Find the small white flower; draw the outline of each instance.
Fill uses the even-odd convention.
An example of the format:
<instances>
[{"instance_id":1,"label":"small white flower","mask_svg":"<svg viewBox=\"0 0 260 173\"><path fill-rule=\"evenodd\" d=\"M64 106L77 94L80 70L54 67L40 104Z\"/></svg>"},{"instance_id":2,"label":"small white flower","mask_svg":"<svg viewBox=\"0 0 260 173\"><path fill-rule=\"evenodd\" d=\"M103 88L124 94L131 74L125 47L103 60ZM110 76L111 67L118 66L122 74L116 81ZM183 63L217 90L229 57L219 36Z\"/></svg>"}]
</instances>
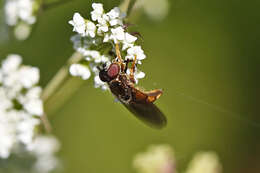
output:
<instances>
[{"instance_id":1,"label":"small white flower","mask_svg":"<svg viewBox=\"0 0 260 173\"><path fill-rule=\"evenodd\" d=\"M20 65L22 61L22 59L20 55L15 54L11 54L9 55L8 55L6 59L3 61L2 66L2 71L4 74L7 73L17 70L17 69Z\"/></svg>"},{"instance_id":2,"label":"small white flower","mask_svg":"<svg viewBox=\"0 0 260 173\"><path fill-rule=\"evenodd\" d=\"M188 168L187 169L186 173L221 173L222 171L222 166L219 161L217 154L213 152L199 152L201 153L197 153L189 164Z\"/></svg>"},{"instance_id":3,"label":"small white flower","mask_svg":"<svg viewBox=\"0 0 260 173\"><path fill-rule=\"evenodd\" d=\"M114 8L107 13L108 17L109 15L110 20L109 22L111 26L119 25L123 25L122 19L125 17L125 14L121 12L119 8L117 7Z\"/></svg>"},{"instance_id":4,"label":"small white flower","mask_svg":"<svg viewBox=\"0 0 260 173\"><path fill-rule=\"evenodd\" d=\"M117 7L114 8L107 13L107 14L110 18L111 19L115 19L120 17L121 12L119 8Z\"/></svg>"},{"instance_id":5,"label":"small white flower","mask_svg":"<svg viewBox=\"0 0 260 173\"><path fill-rule=\"evenodd\" d=\"M139 71L135 72L135 75L134 75L136 83L138 83L139 79L141 79L145 77L145 73L141 71Z\"/></svg>"},{"instance_id":6,"label":"small white flower","mask_svg":"<svg viewBox=\"0 0 260 173\"><path fill-rule=\"evenodd\" d=\"M100 56L94 59L94 62L97 63L105 63L109 61L109 58L107 56L103 55L101 56Z\"/></svg>"},{"instance_id":7,"label":"small white flower","mask_svg":"<svg viewBox=\"0 0 260 173\"><path fill-rule=\"evenodd\" d=\"M78 76L82 78L83 80L87 80L91 75L90 71L88 67L80 64L73 64L71 65L69 70L71 75L74 76Z\"/></svg>"},{"instance_id":8,"label":"small white flower","mask_svg":"<svg viewBox=\"0 0 260 173\"><path fill-rule=\"evenodd\" d=\"M23 66L22 66L19 71L19 79L23 87L27 88L31 88L34 85L38 83L40 78L40 74L39 69L35 67Z\"/></svg>"},{"instance_id":9,"label":"small white flower","mask_svg":"<svg viewBox=\"0 0 260 173\"><path fill-rule=\"evenodd\" d=\"M174 173L176 172L175 167L175 162L174 153L171 147L167 145L158 145L156 146L150 146L147 150L146 152L137 154L134 159L133 165L135 169L139 172L144 173Z\"/></svg>"},{"instance_id":10,"label":"small white flower","mask_svg":"<svg viewBox=\"0 0 260 173\"><path fill-rule=\"evenodd\" d=\"M18 17L18 11L17 9L18 5L16 1L6 1L5 7L4 8L5 12L6 22L8 25L13 26L17 23Z\"/></svg>"},{"instance_id":11,"label":"small white flower","mask_svg":"<svg viewBox=\"0 0 260 173\"><path fill-rule=\"evenodd\" d=\"M34 153L38 156L50 155L58 151L60 147L60 145L58 141L55 137L51 136L38 136L33 142L32 144L28 146L28 150L32 151ZM42 147L39 147L40 146Z\"/></svg>"},{"instance_id":12,"label":"small white flower","mask_svg":"<svg viewBox=\"0 0 260 173\"><path fill-rule=\"evenodd\" d=\"M13 147L14 142L16 141L15 136L15 131L13 125L6 122L3 121L5 121L5 117L3 117L3 112L0 112L0 137L1 135L0 142L0 158L8 158L10 154Z\"/></svg>"},{"instance_id":13,"label":"small white flower","mask_svg":"<svg viewBox=\"0 0 260 173\"><path fill-rule=\"evenodd\" d=\"M35 127L41 122L35 115L39 116L43 114L43 105L40 99L41 89L40 87L35 86L39 80L39 72L38 68L33 67L29 66L21 65L21 56L13 54L8 56L6 60L4 60L0 69L1 74L2 78L2 84L0 87L0 137L0 158L7 158L13 151L15 149L20 146L21 142L25 146L29 145L33 140L34 135L35 137Z\"/></svg>"},{"instance_id":14,"label":"small white flower","mask_svg":"<svg viewBox=\"0 0 260 173\"><path fill-rule=\"evenodd\" d=\"M5 89L1 87L0 90L0 100L1 98L0 105L0 113L2 113L1 110L5 110L10 109L13 105L12 101L6 96L6 91Z\"/></svg>"},{"instance_id":15,"label":"small white flower","mask_svg":"<svg viewBox=\"0 0 260 173\"><path fill-rule=\"evenodd\" d=\"M141 79L145 77L145 73L141 71L136 69L135 74L134 72L134 77L136 84L138 83L139 79ZM127 70L127 74L130 74L130 70L128 68Z\"/></svg>"},{"instance_id":16,"label":"small white flower","mask_svg":"<svg viewBox=\"0 0 260 173\"><path fill-rule=\"evenodd\" d=\"M21 120L17 125L17 137L23 144L28 145L32 143L34 135L35 135L34 130L36 125L39 125L40 121L39 119L34 118L30 115L25 113L20 113L21 119Z\"/></svg>"},{"instance_id":17,"label":"small white flower","mask_svg":"<svg viewBox=\"0 0 260 173\"><path fill-rule=\"evenodd\" d=\"M98 75L94 77L94 87L97 88L101 88L103 90L107 90L108 88L107 84L100 80L100 79Z\"/></svg>"},{"instance_id":18,"label":"small white flower","mask_svg":"<svg viewBox=\"0 0 260 173\"><path fill-rule=\"evenodd\" d=\"M14 32L15 37L19 40L24 40L28 38L31 32L31 26L25 23L20 23L15 27Z\"/></svg>"},{"instance_id":19,"label":"small white flower","mask_svg":"<svg viewBox=\"0 0 260 173\"><path fill-rule=\"evenodd\" d=\"M138 61L139 64L140 62L140 61L146 58L146 57L143 50L142 50L141 46L136 46L132 47L128 49L127 50L127 54L126 58L129 59L134 59L135 57L135 55Z\"/></svg>"},{"instance_id":20,"label":"small white flower","mask_svg":"<svg viewBox=\"0 0 260 173\"><path fill-rule=\"evenodd\" d=\"M135 8L143 8L144 12L149 17L154 20L161 20L165 18L169 12L170 6L170 1L168 0L159 0L161 1L155 0L138 0L135 5Z\"/></svg>"},{"instance_id":21,"label":"small white flower","mask_svg":"<svg viewBox=\"0 0 260 173\"><path fill-rule=\"evenodd\" d=\"M126 33L125 34L125 40L123 41L123 45L122 50L126 50L127 48L132 47L134 46L134 42L137 40L137 37L130 35L132 34Z\"/></svg>"},{"instance_id":22,"label":"small white flower","mask_svg":"<svg viewBox=\"0 0 260 173\"><path fill-rule=\"evenodd\" d=\"M41 87L37 86L34 87L29 89L26 94L18 94L17 99L19 102L19 103L23 105L28 104L29 101L32 100L36 100L40 98L42 90ZM40 114L34 114L37 115L41 115L42 113ZM44 112L42 111L36 111L39 112ZM39 109L43 109L42 107ZM35 107L34 109L36 109Z\"/></svg>"},{"instance_id":23,"label":"small white flower","mask_svg":"<svg viewBox=\"0 0 260 173\"><path fill-rule=\"evenodd\" d=\"M83 54L86 58L87 62L88 61L95 59L93 60L97 59L100 59L101 56L99 52L94 50L85 50Z\"/></svg>"},{"instance_id":24,"label":"small white flower","mask_svg":"<svg viewBox=\"0 0 260 173\"><path fill-rule=\"evenodd\" d=\"M96 26L93 22L89 21L87 21L86 28L86 35L91 37L94 38L95 36L96 30Z\"/></svg>"},{"instance_id":25,"label":"small white flower","mask_svg":"<svg viewBox=\"0 0 260 173\"><path fill-rule=\"evenodd\" d=\"M26 97L31 99L35 99L40 98L42 90L42 88L38 86L36 86L32 88L26 93Z\"/></svg>"},{"instance_id":26,"label":"small white flower","mask_svg":"<svg viewBox=\"0 0 260 173\"><path fill-rule=\"evenodd\" d=\"M19 0L18 2L17 0L18 6L18 14L21 19L22 20L29 24L31 24L35 23L36 19L35 16L31 15L33 14L33 2L34 4L33 0Z\"/></svg>"},{"instance_id":27,"label":"small white flower","mask_svg":"<svg viewBox=\"0 0 260 173\"><path fill-rule=\"evenodd\" d=\"M109 28L108 23L109 17L105 14L103 14L101 18L100 16L98 19L98 25L97 23L98 29L98 33L99 35L105 32L108 32Z\"/></svg>"},{"instance_id":28,"label":"small white flower","mask_svg":"<svg viewBox=\"0 0 260 173\"><path fill-rule=\"evenodd\" d=\"M103 42L108 42L110 40L110 36L112 35L108 34L107 32L104 36Z\"/></svg>"},{"instance_id":29,"label":"small white flower","mask_svg":"<svg viewBox=\"0 0 260 173\"><path fill-rule=\"evenodd\" d=\"M42 100L38 99L29 99L28 101L24 103L24 107L26 111L33 115L42 116L43 112L43 105Z\"/></svg>"},{"instance_id":30,"label":"small white flower","mask_svg":"<svg viewBox=\"0 0 260 173\"><path fill-rule=\"evenodd\" d=\"M118 27L114 29L111 29L112 35L110 36L112 40L113 39L115 43L119 43L117 42L122 41L125 39L125 35L124 30L121 26Z\"/></svg>"},{"instance_id":31,"label":"small white flower","mask_svg":"<svg viewBox=\"0 0 260 173\"><path fill-rule=\"evenodd\" d=\"M58 167L59 167L59 161L55 156L54 154L60 149L60 144L58 140L55 137L51 136L37 136L33 142L29 147L28 145L28 149L30 153L36 156L36 162L34 166L34 171L32 172L42 173L46 173L51 172Z\"/></svg>"},{"instance_id":32,"label":"small white flower","mask_svg":"<svg viewBox=\"0 0 260 173\"><path fill-rule=\"evenodd\" d=\"M36 18L37 10L39 9L40 5L38 1L34 0L6 0L4 6L4 13L6 23L10 26L15 27L13 31L14 31L14 36L19 40L26 40L31 32L31 27L30 25L34 24L36 22Z\"/></svg>"},{"instance_id":33,"label":"small white flower","mask_svg":"<svg viewBox=\"0 0 260 173\"><path fill-rule=\"evenodd\" d=\"M101 17L104 11L103 6L103 4L99 3L93 3L92 5L93 11L91 13L91 17L93 21L97 21L99 17L100 18Z\"/></svg>"},{"instance_id":34,"label":"small white flower","mask_svg":"<svg viewBox=\"0 0 260 173\"><path fill-rule=\"evenodd\" d=\"M85 20L79 13L75 13L73 17L73 20L70 20L69 23L70 24L74 27L73 30L74 31L78 33L83 36L85 36L86 32L86 25Z\"/></svg>"}]
</instances>

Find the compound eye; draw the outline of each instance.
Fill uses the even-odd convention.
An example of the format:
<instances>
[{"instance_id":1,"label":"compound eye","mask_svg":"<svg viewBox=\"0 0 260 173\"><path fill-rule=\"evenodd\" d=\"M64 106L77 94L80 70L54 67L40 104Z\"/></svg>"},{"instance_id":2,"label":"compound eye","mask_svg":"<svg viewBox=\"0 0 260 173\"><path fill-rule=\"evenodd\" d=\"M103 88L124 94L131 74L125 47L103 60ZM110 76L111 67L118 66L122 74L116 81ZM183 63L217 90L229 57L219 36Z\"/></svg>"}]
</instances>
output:
<instances>
[{"instance_id":1,"label":"compound eye","mask_svg":"<svg viewBox=\"0 0 260 173\"><path fill-rule=\"evenodd\" d=\"M111 64L107 72L108 76L111 78L115 78L119 73L120 68L118 64L112 63L114 64Z\"/></svg>"}]
</instances>

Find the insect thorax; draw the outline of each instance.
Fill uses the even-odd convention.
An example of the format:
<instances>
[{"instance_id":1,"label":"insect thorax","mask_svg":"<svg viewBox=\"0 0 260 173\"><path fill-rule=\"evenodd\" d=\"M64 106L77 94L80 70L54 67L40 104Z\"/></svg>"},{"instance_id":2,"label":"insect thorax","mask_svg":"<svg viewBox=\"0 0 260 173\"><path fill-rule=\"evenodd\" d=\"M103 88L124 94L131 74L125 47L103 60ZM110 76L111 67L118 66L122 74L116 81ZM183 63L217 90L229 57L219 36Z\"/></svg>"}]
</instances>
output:
<instances>
[{"instance_id":1,"label":"insect thorax","mask_svg":"<svg viewBox=\"0 0 260 173\"><path fill-rule=\"evenodd\" d=\"M128 79L127 75L123 73L122 75L122 73L118 75L117 78L109 82L109 86L112 93L121 101L125 103L128 103L132 98L132 89L130 84L130 80Z\"/></svg>"}]
</instances>

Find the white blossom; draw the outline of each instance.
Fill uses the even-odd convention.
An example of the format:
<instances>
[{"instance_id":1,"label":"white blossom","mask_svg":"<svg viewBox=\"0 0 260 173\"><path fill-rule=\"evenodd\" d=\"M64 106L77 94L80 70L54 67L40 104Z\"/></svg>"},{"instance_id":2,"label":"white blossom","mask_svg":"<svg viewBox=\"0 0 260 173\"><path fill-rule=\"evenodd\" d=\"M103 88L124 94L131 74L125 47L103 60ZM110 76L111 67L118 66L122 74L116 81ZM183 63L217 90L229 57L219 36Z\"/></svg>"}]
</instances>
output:
<instances>
[{"instance_id":1,"label":"white blossom","mask_svg":"<svg viewBox=\"0 0 260 173\"><path fill-rule=\"evenodd\" d=\"M18 7L17 11L18 9L18 14L21 19L22 20L27 22L25 23L31 24L35 23L36 19L35 20L35 16L33 16L33 6L34 0L18 0Z\"/></svg>"},{"instance_id":2,"label":"white blossom","mask_svg":"<svg viewBox=\"0 0 260 173\"><path fill-rule=\"evenodd\" d=\"M5 9L6 23L11 26L13 26L17 23L18 19L17 3L16 1L6 1L6 3L4 9Z\"/></svg>"},{"instance_id":3,"label":"white blossom","mask_svg":"<svg viewBox=\"0 0 260 173\"><path fill-rule=\"evenodd\" d=\"M112 33L110 37L113 41L114 40L115 43L119 43L117 42L122 41L125 39L125 35L124 30L121 26L118 27L114 29L111 29L111 33Z\"/></svg>"},{"instance_id":4,"label":"white blossom","mask_svg":"<svg viewBox=\"0 0 260 173\"><path fill-rule=\"evenodd\" d=\"M102 15L104 11L103 6L103 4L99 3L93 3L92 5L93 11L91 13L91 17L93 21L97 21Z\"/></svg>"},{"instance_id":5,"label":"white blossom","mask_svg":"<svg viewBox=\"0 0 260 173\"><path fill-rule=\"evenodd\" d=\"M94 38L96 33L96 26L93 22L89 21L87 21L86 30L86 35L91 37Z\"/></svg>"},{"instance_id":6,"label":"white blossom","mask_svg":"<svg viewBox=\"0 0 260 173\"><path fill-rule=\"evenodd\" d=\"M155 146L150 146L147 150L146 152L137 154L134 159L133 165L136 170L141 173L175 173L175 160L173 151L171 147L167 145L159 145Z\"/></svg>"},{"instance_id":7,"label":"white blossom","mask_svg":"<svg viewBox=\"0 0 260 173\"><path fill-rule=\"evenodd\" d=\"M91 73L88 67L80 64L73 64L71 65L69 70L71 75L74 76L78 76L85 80L89 78L91 75Z\"/></svg>"},{"instance_id":8,"label":"white blossom","mask_svg":"<svg viewBox=\"0 0 260 173\"><path fill-rule=\"evenodd\" d=\"M30 99L24 103L24 107L26 111L33 115L36 115L41 116L43 113L43 105L42 100L38 99Z\"/></svg>"},{"instance_id":9,"label":"white blossom","mask_svg":"<svg viewBox=\"0 0 260 173\"><path fill-rule=\"evenodd\" d=\"M125 38L123 42L123 45L122 50L126 50L126 49L134 46L134 43L137 39L137 37L130 35L132 34L126 33L125 34Z\"/></svg>"},{"instance_id":10,"label":"white blossom","mask_svg":"<svg viewBox=\"0 0 260 173\"><path fill-rule=\"evenodd\" d=\"M93 3L92 6L93 10L91 13L91 21L83 18L77 13L74 14L73 18L74 19L68 22L74 26L73 30L79 33L71 38L73 45L74 49L78 52L84 57L82 61L77 64L72 64L70 67L70 74L73 76L80 76L83 80L89 79L91 73L94 73L94 86L97 88L107 89L107 84L101 81L99 77L99 70L102 66L110 64L116 58L115 55L116 49L115 51L116 44L118 44L122 57L124 60L137 58L137 63L141 64L141 60L145 59L145 55L143 50L140 45L139 47L136 42L137 38L126 31L124 27L124 19L127 15L119 10L118 6L112 9L106 13L101 3ZM145 76L143 72L136 70L135 74L135 78L136 82Z\"/></svg>"},{"instance_id":11,"label":"white blossom","mask_svg":"<svg viewBox=\"0 0 260 173\"><path fill-rule=\"evenodd\" d=\"M189 164L187 169L186 172L187 173L221 173L222 171L222 167L218 159L218 157L216 153L212 152L199 152L201 153L197 153Z\"/></svg>"},{"instance_id":12,"label":"white blossom","mask_svg":"<svg viewBox=\"0 0 260 173\"><path fill-rule=\"evenodd\" d=\"M22 143L26 145L30 145L32 143L34 135L35 135L34 131L35 127L36 126L40 124L40 120L36 118L35 118L30 114L26 113L22 111L20 112L14 112L20 114L16 116L20 116L20 120L18 124L17 122L17 136L18 140L22 142Z\"/></svg>"},{"instance_id":13,"label":"white blossom","mask_svg":"<svg viewBox=\"0 0 260 173\"><path fill-rule=\"evenodd\" d=\"M126 58L129 59L134 59L136 57L139 63L140 63L140 61L146 58L146 57L143 50L142 50L141 46L135 46L133 47L132 47L128 49L127 50L127 54Z\"/></svg>"},{"instance_id":14,"label":"white blossom","mask_svg":"<svg viewBox=\"0 0 260 173\"><path fill-rule=\"evenodd\" d=\"M31 144L35 135L35 129L38 124L39 126L40 120L36 115L41 116L43 113L43 105L40 96L41 92L41 88L37 86L39 79L39 72L38 68L24 65L21 64L22 59L21 56L15 54L11 54L4 60L0 69L1 76L0 97L1 102L0 103L0 158L7 158L19 144L24 144L22 145L27 146Z\"/></svg>"},{"instance_id":15,"label":"white blossom","mask_svg":"<svg viewBox=\"0 0 260 173\"><path fill-rule=\"evenodd\" d=\"M14 33L15 37L19 40L24 40L28 38L31 32L31 26L29 24L23 23L18 24L15 28L14 31Z\"/></svg>"},{"instance_id":16,"label":"white blossom","mask_svg":"<svg viewBox=\"0 0 260 173\"><path fill-rule=\"evenodd\" d=\"M97 88L101 88L103 90L107 90L108 88L107 84L100 80L99 76L95 76L94 79L94 87Z\"/></svg>"},{"instance_id":17,"label":"white blossom","mask_svg":"<svg viewBox=\"0 0 260 173\"><path fill-rule=\"evenodd\" d=\"M1 135L0 142L0 158L8 158L10 154L16 140L15 129L13 126L13 124L9 124L6 119L6 117L4 117L3 112L0 112L0 137Z\"/></svg>"},{"instance_id":18,"label":"white blossom","mask_svg":"<svg viewBox=\"0 0 260 173\"><path fill-rule=\"evenodd\" d=\"M35 67L24 66L20 68L19 73L18 71L20 78L19 76L20 80L20 81L23 87L27 88L31 88L33 86L37 83L39 82L40 74L39 69ZM27 77L24 77L25 76Z\"/></svg>"},{"instance_id":19,"label":"white blossom","mask_svg":"<svg viewBox=\"0 0 260 173\"><path fill-rule=\"evenodd\" d=\"M20 55L15 54L12 54L8 55L6 59L2 62L2 71L4 74L15 71L20 65L22 61L22 59Z\"/></svg>"},{"instance_id":20,"label":"white blossom","mask_svg":"<svg viewBox=\"0 0 260 173\"><path fill-rule=\"evenodd\" d=\"M59 167L60 162L56 156L54 155L59 151L60 147L60 144L58 140L53 136L42 136L40 135L35 138L35 139L32 143L32 144L28 146L28 152L36 156L36 162L33 168L35 172L42 173L46 173L50 172Z\"/></svg>"},{"instance_id":21,"label":"white blossom","mask_svg":"<svg viewBox=\"0 0 260 173\"><path fill-rule=\"evenodd\" d=\"M102 16L98 18L98 22L97 27L98 25L98 29L97 31L99 35L103 33L108 32L109 29L109 25L108 24L109 18L107 14L103 14Z\"/></svg>"},{"instance_id":22,"label":"white blossom","mask_svg":"<svg viewBox=\"0 0 260 173\"><path fill-rule=\"evenodd\" d=\"M70 20L69 23L70 24L74 27L73 30L74 31L82 35L83 36L87 35L86 34L86 24L85 20L79 13L75 13L73 17L73 20Z\"/></svg>"},{"instance_id":23,"label":"white blossom","mask_svg":"<svg viewBox=\"0 0 260 173\"><path fill-rule=\"evenodd\" d=\"M126 16L124 13L122 13L118 7L113 8L110 12L107 13L108 17L109 15L110 20L109 22L111 26L119 25L123 25L122 19Z\"/></svg>"},{"instance_id":24,"label":"white blossom","mask_svg":"<svg viewBox=\"0 0 260 173\"><path fill-rule=\"evenodd\" d=\"M11 26L13 26L17 24L19 20L31 25L31 24L35 23L36 19L33 12L34 8L33 9L35 1L33 0L7 0L5 4L4 10L5 10L6 23Z\"/></svg>"},{"instance_id":25,"label":"white blossom","mask_svg":"<svg viewBox=\"0 0 260 173\"><path fill-rule=\"evenodd\" d=\"M145 77L145 73L137 69L136 69L134 73L134 77L136 84L138 83L139 79L141 79ZM130 70L128 68L127 73L128 74L130 74Z\"/></svg>"},{"instance_id":26,"label":"white blossom","mask_svg":"<svg viewBox=\"0 0 260 173\"><path fill-rule=\"evenodd\" d=\"M170 8L170 1L168 0L159 0L161 1L155 0L138 0L136 3L134 8L143 8L144 11L147 16L154 20L161 20L165 18L169 12Z\"/></svg>"}]
</instances>

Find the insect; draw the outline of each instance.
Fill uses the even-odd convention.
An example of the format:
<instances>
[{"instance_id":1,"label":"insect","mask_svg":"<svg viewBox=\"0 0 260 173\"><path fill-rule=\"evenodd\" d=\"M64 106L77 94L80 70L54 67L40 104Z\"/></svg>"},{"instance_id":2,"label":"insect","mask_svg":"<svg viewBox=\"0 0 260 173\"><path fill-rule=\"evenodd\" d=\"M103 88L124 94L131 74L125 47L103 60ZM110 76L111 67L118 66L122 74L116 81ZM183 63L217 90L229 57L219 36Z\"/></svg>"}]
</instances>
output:
<instances>
[{"instance_id":1,"label":"insect","mask_svg":"<svg viewBox=\"0 0 260 173\"><path fill-rule=\"evenodd\" d=\"M159 98L162 94L162 90L158 89L146 92L142 91L135 87L135 82L134 75L136 63L136 57L131 61L132 65L130 69L130 76L126 72L128 68L128 64L131 60L123 61L121 56L118 43L116 46L116 51L117 59L114 60L108 68L103 67L102 70L100 67L99 77L103 82L107 82L111 91L116 98L131 112L138 118L148 125L155 128L161 128L167 125L167 119L157 106L152 103Z\"/></svg>"}]
</instances>

